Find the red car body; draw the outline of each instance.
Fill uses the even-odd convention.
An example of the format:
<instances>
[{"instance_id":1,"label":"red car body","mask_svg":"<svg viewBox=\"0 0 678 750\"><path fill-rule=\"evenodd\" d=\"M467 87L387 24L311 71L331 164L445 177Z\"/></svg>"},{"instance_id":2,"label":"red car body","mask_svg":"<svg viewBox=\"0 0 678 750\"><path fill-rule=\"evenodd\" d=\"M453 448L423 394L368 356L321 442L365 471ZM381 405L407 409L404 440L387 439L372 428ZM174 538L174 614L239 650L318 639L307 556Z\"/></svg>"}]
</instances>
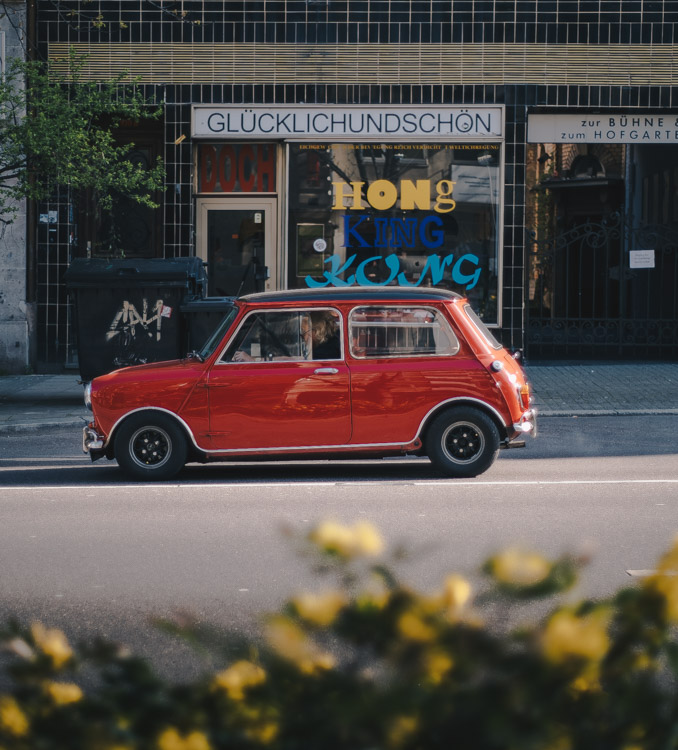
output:
<instances>
[{"instance_id":1,"label":"red car body","mask_svg":"<svg viewBox=\"0 0 678 750\"><path fill-rule=\"evenodd\" d=\"M473 476L490 467L500 448L524 443L516 439L537 429L528 386L520 364L495 340L460 295L435 289L371 288L351 287L339 289L301 290L255 294L233 300L233 308L202 350L185 359L123 368L94 379L85 393L95 418L84 430L83 449L93 457L115 458L126 472L140 479L168 479L188 461L353 457L378 457L407 454L428 455L440 471L451 476ZM323 348L313 337L325 319L333 337L332 349Z\"/></svg>"}]
</instances>

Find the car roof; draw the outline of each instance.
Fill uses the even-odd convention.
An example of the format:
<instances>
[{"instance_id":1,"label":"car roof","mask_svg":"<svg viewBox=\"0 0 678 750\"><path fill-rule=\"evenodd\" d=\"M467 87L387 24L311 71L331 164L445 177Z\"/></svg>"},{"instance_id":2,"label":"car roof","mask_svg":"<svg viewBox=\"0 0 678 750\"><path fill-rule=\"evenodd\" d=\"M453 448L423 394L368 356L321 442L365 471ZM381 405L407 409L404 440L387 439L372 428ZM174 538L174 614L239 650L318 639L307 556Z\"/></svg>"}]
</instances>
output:
<instances>
[{"instance_id":1,"label":"car roof","mask_svg":"<svg viewBox=\"0 0 678 750\"><path fill-rule=\"evenodd\" d=\"M328 302L373 301L377 300L418 302L425 301L447 301L461 299L461 295L445 289L429 288L411 288L394 286L370 287L351 286L314 289L301 289L283 290L248 294L237 299L246 302L306 302L315 301Z\"/></svg>"}]
</instances>

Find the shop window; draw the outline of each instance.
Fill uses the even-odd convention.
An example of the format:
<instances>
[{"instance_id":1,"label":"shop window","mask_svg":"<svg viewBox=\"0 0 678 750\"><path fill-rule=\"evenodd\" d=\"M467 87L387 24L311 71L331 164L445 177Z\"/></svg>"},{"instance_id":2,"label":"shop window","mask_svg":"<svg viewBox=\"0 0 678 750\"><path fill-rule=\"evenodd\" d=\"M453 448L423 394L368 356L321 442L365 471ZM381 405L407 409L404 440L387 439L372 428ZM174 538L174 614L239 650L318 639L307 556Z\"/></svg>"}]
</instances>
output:
<instances>
[{"instance_id":1,"label":"shop window","mask_svg":"<svg viewBox=\"0 0 678 750\"><path fill-rule=\"evenodd\" d=\"M465 294L488 324L498 323L499 198L501 191L501 145L497 143L409 143L403 144L301 143L289 145L288 286L292 288L361 285L437 286Z\"/></svg>"},{"instance_id":2,"label":"shop window","mask_svg":"<svg viewBox=\"0 0 678 750\"><path fill-rule=\"evenodd\" d=\"M162 256L162 206L154 209L140 204L128 195L121 193L112 194L113 206L111 212L102 212L98 204L97 197L90 192L81 196L79 203L76 243L79 249L79 254L104 257L149 258ZM129 154L129 161L150 170L162 153L162 142L161 125L153 122L131 125L116 132L116 139L119 144L133 143L134 147ZM162 204L162 195L160 191L152 197L156 203Z\"/></svg>"}]
</instances>

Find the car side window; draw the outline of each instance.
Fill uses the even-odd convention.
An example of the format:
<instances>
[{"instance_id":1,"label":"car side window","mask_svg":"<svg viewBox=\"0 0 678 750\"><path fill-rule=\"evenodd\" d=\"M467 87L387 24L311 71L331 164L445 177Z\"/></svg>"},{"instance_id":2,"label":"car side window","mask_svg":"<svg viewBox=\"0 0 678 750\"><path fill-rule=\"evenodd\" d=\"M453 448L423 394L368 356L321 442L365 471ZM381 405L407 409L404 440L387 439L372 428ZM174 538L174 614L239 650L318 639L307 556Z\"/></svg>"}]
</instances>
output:
<instances>
[{"instance_id":1,"label":"car side window","mask_svg":"<svg viewBox=\"0 0 678 750\"><path fill-rule=\"evenodd\" d=\"M336 310L323 309L310 311L311 337L311 355L313 360L336 360L342 358L342 349L341 342L342 334L341 319L339 314Z\"/></svg>"},{"instance_id":2,"label":"car side window","mask_svg":"<svg viewBox=\"0 0 678 750\"><path fill-rule=\"evenodd\" d=\"M257 362L283 360L294 361L339 359L341 355L341 331L339 312L332 310L299 310L295 311L262 311L249 314L242 323L235 337L222 357L220 362Z\"/></svg>"},{"instance_id":3,"label":"car side window","mask_svg":"<svg viewBox=\"0 0 678 750\"><path fill-rule=\"evenodd\" d=\"M394 306L363 306L352 309L349 318L349 329L351 353L353 357L362 358L429 356L448 356L457 354L460 347L459 342L451 327L440 311L433 308L410 306L406 307Z\"/></svg>"}]
</instances>

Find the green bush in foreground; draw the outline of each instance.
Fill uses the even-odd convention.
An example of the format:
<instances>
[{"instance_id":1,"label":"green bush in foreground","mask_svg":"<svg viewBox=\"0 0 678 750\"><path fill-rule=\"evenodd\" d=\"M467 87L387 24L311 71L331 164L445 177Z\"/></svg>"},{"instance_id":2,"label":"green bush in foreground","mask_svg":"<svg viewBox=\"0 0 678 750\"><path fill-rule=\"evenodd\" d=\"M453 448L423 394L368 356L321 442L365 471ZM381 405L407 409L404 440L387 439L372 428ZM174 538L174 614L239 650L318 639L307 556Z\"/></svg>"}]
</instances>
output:
<instances>
[{"instance_id":1,"label":"green bush in foreground","mask_svg":"<svg viewBox=\"0 0 678 750\"><path fill-rule=\"evenodd\" d=\"M678 545L662 559L654 576L605 600L587 600L576 605L555 602L541 621L516 628L505 623L518 615L523 602L560 593L574 583L579 562L567 557L551 563L533 553L510 549L485 563L487 586L473 598L469 583L460 575L450 575L435 593L416 592L395 577L391 569L369 559L382 554L382 539L368 523L348 527L329 522L319 525L303 541L317 557L319 571L332 578L336 588L295 596L282 611L267 618L261 643L237 643L223 635L232 659L228 667L191 684L176 685L159 678L147 663L104 643L73 649L61 632L34 623L29 629L10 624L0 635L4 647L12 652L6 678L12 688L0 696L0 749L5 750L79 749L94 750L187 750L271 748L290 750L365 750L458 748L516 750L661 749L678 748L678 648L673 628L678 614ZM482 622L477 611L492 612L490 625Z\"/></svg>"}]
</instances>

